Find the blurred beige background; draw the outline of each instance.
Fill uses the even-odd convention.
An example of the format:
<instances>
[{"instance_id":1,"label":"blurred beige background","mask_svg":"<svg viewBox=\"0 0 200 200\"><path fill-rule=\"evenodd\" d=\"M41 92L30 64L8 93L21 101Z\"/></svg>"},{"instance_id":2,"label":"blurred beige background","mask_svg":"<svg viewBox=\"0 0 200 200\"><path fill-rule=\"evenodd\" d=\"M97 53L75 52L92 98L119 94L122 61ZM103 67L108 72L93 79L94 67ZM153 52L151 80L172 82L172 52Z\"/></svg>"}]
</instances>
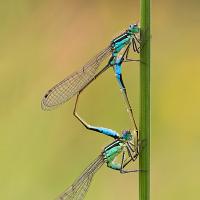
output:
<instances>
[{"instance_id":1,"label":"blurred beige background","mask_svg":"<svg viewBox=\"0 0 200 200\"><path fill-rule=\"evenodd\" d=\"M40 1L26 0L12 1L0 1L1 26L0 31L0 100L0 122L1 126L0 145L0 199L33 200L48 200L53 199L68 186L101 151L104 146L110 143L112 139L87 131L72 115L74 99L55 110L50 112L41 111L40 104L41 98L48 89L67 75L79 68L89 59L106 46L114 36L129 25L139 19L139 1L88 1L46 0ZM199 43L200 27L199 1L179 1L162 1L154 0L153 4L152 17L152 123L151 178L151 195L153 200L182 199L180 200L196 199L200 198L199 181L200 155L200 134L199 127L200 111L199 107L200 97L199 89L200 79ZM91 85L81 97L79 109L82 116L91 124L112 128L118 131L129 127L128 119L120 93L111 69ZM138 199L138 174L122 175L104 167L96 174L86 199L91 200ZM138 123L139 105L139 87L138 83L139 64L125 64L123 69L124 77L131 102L135 107Z\"/></svg>"}]
</instances>

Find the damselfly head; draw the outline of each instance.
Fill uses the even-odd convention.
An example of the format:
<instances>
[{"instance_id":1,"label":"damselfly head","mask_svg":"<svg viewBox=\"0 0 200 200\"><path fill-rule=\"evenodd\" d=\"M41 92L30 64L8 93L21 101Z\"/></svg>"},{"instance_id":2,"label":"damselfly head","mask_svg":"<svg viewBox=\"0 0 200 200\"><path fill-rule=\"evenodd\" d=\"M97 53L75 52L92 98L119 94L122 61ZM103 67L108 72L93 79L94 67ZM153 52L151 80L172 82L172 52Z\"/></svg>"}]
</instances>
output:
<instances>
[{"instance_id":1,"label":"damselfly head","mask_svg":"<svg viewBox=\"0 0 200 200\"><path fill-rule=\"evenodd\" d=\"M132 140L132 135L130 130L123 130L122 133L122 139L126 140L124 141L128 141Z\"/></svg>"},{"instance_id":2,"label":"damselfly head","mask_svg":"<svg viewBox=\"0 0 200 200\"><path fill-rule=\"evenodd\" d=\"M139 27L138 23L134 24L131 24L128 29L128 32L133 33L139 33L140 30Z\"/></svg>"}]
</instances>

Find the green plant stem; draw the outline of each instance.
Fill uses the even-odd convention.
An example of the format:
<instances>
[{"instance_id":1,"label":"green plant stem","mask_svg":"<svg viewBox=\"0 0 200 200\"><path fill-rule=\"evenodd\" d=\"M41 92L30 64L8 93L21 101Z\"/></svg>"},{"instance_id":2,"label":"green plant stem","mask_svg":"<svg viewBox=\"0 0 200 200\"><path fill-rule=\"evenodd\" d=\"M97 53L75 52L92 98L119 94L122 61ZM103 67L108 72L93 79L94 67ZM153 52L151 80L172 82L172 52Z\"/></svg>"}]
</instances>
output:
<instances>
[{"instance_id":1,"label":"green plant stem","mask_svg":"<svg viewBox=\"0 0 200 200\"><path fill-rule=\"evenodd\" d=\"M139 159L139 168L146 171L141 171L139 174L139 200L149 200L150 198L150 63L151 59L150 54L150 35L151 27L150 12L151 8L150 4L150 0L141 0L141 44L140 61L141 59L140 66L140 140L142 143L142 150Z\"/></svg>"}]
</instances>

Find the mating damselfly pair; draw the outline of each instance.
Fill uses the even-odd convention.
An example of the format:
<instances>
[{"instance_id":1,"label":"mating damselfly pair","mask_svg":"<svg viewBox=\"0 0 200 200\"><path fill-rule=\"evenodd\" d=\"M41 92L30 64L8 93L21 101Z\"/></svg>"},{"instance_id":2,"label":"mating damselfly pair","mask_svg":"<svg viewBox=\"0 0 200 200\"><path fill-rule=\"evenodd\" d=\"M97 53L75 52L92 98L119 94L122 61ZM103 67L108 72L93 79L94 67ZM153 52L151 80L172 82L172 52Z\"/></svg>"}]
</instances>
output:
<instances>
[{"instance_id":1,"label":"mating damselfly pair","mask_svg":"<svg viewBox=\"0 0 200 200\"><path fill-rule=\"evenodd\" d=\"M130 104L124 83L122 77L122 71L121 71L123 62L136 61L139 60L129 58L129 53L130 47L136 53L140 53L140 41L137 35L140 32L138 24L134 24L129 26L127 30L112 40L107 48L106 48L99 53L87 63L78 71L70 75L50 89L44 96L42 100L42 108L45 110L50 110L67 101L75 95L77 95L76 101L73 114L87 129L98 132L113 137L116 141L105 147L97 159L90 164L77 180L58 197L59 200L63 199L80 200L84 198L95 172L96 172L105 162L110 169L118 170L122 173L134 172L139 170L125 170L125 168L132 160L133 162L137 159L139 152L138 131L132 108ZM133 129L123 131L121 136L114 130L106 128L92 126L86 123L77 113L77 105L80 94L89 84L110 67L113 67L121 91L132 123L133 123ZM101 63L108 58L108 62L103 68L99 70ZM115 163L114 160L119 155L121 155L121 163Z\"/></svg>"}]
</instances>

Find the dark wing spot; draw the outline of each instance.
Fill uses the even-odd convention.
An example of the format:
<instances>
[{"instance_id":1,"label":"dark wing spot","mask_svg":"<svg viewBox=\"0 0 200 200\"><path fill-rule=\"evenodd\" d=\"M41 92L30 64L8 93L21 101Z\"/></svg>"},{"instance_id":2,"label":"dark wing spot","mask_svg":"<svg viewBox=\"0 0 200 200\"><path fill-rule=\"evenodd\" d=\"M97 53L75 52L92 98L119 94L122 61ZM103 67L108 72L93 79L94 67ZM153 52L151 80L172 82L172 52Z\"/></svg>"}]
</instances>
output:
<instances>
[{"instance_id":1,"label":"dark wing spot","mask_svg":"<svg viewBox=\"0 0 200 200\"><path fill-rule=\"evenodd\" d=\"M53 90L49 90L45 95L44 98L47 98L48 96L52 91Z\"/></svg>"}]
</instances>

